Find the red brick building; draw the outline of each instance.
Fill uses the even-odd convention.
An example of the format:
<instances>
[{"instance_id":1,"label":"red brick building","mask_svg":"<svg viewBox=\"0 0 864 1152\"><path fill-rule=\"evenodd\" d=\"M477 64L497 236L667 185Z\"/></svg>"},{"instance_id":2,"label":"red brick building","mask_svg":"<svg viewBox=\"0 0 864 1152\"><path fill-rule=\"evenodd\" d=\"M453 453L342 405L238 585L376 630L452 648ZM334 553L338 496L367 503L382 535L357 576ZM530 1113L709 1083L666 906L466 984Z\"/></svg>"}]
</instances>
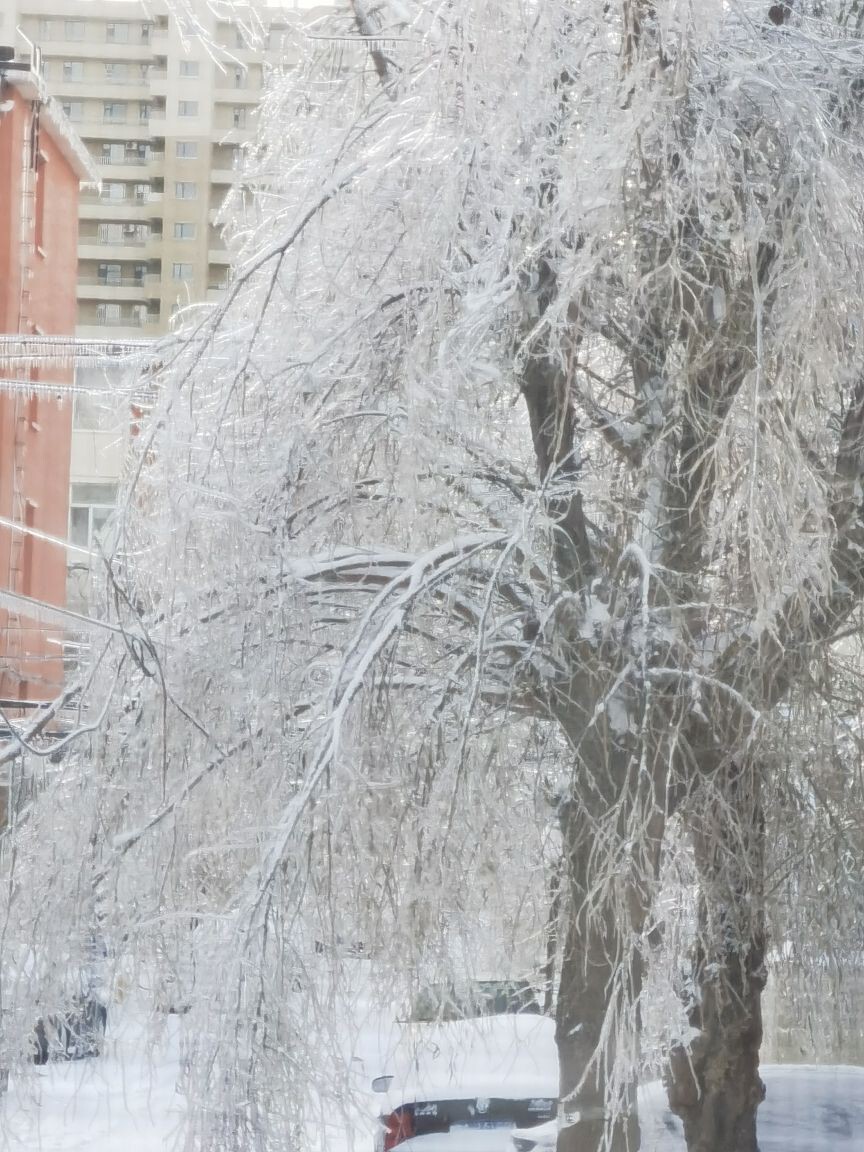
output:
<instances>
[{"instance_id":1,"label":"red brick building","mask_svg":"<svg viewBox=\"0 0 864 1152\"><path fill-rule=\"evenodd\" d=\"M19 360L0 367L0 703L7 715L20 716L30 703L53 699L63 687L62 629L32 609L29 616L25 597L63 607L66 594L66 553L55 541L67 536L73 368L40 367L38 361ZM34 336L73 336L76 322L77 218L79 186L99 180L88 154L57 104L47 96L37 63L25 66L5 58L12 53L0 47L0 333Z\"/></svg>"}]
</instances>

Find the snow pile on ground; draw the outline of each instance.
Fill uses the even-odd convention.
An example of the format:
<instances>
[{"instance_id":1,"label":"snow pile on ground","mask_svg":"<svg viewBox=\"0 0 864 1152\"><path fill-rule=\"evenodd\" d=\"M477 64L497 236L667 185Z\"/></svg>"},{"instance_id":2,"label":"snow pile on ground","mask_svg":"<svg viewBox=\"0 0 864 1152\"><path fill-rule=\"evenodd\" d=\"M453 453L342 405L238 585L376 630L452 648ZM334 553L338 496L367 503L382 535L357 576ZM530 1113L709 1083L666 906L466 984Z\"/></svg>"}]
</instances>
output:
<instances>
[{"instance_id":1,"label":"snow pile on ground","mask_svg":"<svg viewBox=\"0 0 864 1152\"><path fill-rule=\"evenodd\" d=\"M176 1090L180 1070L179 1019L167 1016L157 1040L134 1008L112 1007L104 1056L68 1063L54 1063L27 1071L26 1075L10 1078L9 1090L0 1100L0 1149L33 1152L160 1152L175 1145L186 1105Z\"/></svg>"},{"instance_id":2,"label":"snow pile on ground","mask_svg":"<svg viewBox=\"0 0 864 1152\"><path fill-rule=\"evenodd\" d=\"M785 1065L763 1067L762 1074L767 1089L766 1098L758 1113L758 1129L760 1152L864 1152L864 1068L844 1066ZM685 1146L679 1121L668 1112L661 1084L650 1084L643 1090L641 1115L644 1152L684 1152Z\"/></svg>"}]
</instances>

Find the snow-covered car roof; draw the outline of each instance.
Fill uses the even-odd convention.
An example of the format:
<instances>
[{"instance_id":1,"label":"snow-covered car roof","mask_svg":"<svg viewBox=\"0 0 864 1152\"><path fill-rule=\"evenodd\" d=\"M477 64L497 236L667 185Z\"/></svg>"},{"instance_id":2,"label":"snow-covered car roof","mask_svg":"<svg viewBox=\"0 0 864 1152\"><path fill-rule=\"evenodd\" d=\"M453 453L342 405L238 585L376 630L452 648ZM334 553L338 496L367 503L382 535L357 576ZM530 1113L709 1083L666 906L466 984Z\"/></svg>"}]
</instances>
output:
<instances>
[{"instance_id":1,"label":"snow-covered car roof","mask_svg":"<svg viewBox=\"0 0 864 1152\"><path fill-rule=\"evenodd\" d=\"M419 1024L406 1027L387 1067L380 1074L393 1076L389 1088L382 1098L382 1111L391 1111L402 1104L451 1098L486 1097L525 1099L532 1097L558 1097L558 1070L554 1022L547 1017L532 1015L504 1015L434 1024Z\"/></svg>"}]
</instances>

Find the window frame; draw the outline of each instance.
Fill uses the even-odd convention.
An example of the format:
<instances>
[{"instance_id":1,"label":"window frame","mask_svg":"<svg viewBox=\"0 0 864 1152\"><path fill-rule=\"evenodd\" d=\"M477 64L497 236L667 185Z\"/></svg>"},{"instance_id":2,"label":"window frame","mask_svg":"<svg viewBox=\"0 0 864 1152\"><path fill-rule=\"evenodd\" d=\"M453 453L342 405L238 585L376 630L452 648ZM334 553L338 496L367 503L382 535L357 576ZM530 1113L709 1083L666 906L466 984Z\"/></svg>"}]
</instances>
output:
<instances>
[{"instance_id":1,"label":"window frame","mask_svg":"<svg viewBox=\"0 0 864 1152\"><path fill-rule=\"evenodd\" d=\"M128 107L126 101L115 101L103 100L103 123L127 123L127 119ZM109 109L122 110L122 115L114 115L114 112L109 113Z\"/></svg>"},{"instance_id":2,"label":"window frame","mask_svg":"<svg viewBox=\"0 0 864 1152\"><path fill-rule=\"evenodd\" d=\"M174 200L198 200L198 184L194 181L175 181ZM187 195L185 190L192 189L192 194Z\"/></svg>"},{"instance_id":3,"label":"window frame","mask_svg":"<svg viewBox=\"0 0 864 1152\"><path fill-rule=\"evenodd\" d=\"M64 59L62 63L62 78L64 83L82 83L84 79L84 60L66 60ZM72 73L77 71L77 75Z\"/></svg>"}]
</instances>

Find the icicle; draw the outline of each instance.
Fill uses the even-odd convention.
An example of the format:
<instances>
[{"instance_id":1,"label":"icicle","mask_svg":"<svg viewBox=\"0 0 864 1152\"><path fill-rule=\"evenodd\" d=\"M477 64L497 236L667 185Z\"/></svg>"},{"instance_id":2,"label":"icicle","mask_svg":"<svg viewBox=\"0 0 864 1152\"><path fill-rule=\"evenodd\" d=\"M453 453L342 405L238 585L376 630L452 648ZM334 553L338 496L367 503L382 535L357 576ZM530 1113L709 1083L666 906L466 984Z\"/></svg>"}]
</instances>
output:
<instances>
[{"instance_id":1,"label":"icicle","mask_svg":"<svg viewBox=\"0 0 864 1152\"><path fill-rule=\"evenodd\" d=\"M63 365L71 365L78 361L90 359L105 359L113 361L133 356L144 351L156 351L157 343L143 339L118 341L114 340L85 340L70 336L57 336L13 334L1 334L0 339L0 367L21 366L31 370L48 362Z\"/></svg>"}]
</instances>

